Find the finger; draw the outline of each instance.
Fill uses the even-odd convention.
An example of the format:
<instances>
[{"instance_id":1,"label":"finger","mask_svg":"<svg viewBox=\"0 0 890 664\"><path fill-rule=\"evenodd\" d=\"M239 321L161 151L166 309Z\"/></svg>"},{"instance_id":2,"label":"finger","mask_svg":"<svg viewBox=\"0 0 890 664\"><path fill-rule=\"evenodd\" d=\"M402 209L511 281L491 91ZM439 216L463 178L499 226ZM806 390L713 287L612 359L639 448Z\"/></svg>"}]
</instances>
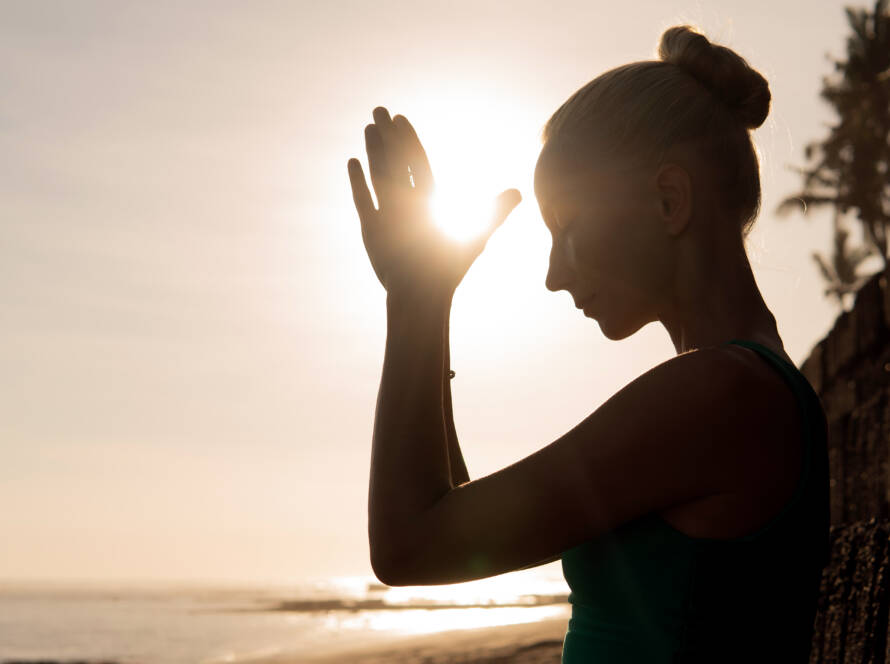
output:
<instances>
[{"instance_id":1,"label":"finger","mask_svg":"<svg viewBox=\"0 0 890 664\"><path fill-rule=\"evenodd\" d=\"M379 106L373 109L372 114L375 123L380 127L381 131L388 131L392 129L392 120L387 109L381 106Z\"/></svg>"},{"instance_id":2,"label":"finger","mask_svg":"<svg viewBox=\"0 0 890 664\"><path fill-rule=\"evenodd\" d=\"M413 176L415 189L416 188L427 194L431 193L434 185L431 169L427 155L413 127L406 117L401 115L396 115L393 119L394 124L401 134L407 151L409 164Z\"/></svg>"},{"instance_id":3,"label":"finger","mask_svg":"<svg viewBox=\"0 0 890 664\"><path fill-rule=\"evenodd\" d=\"M371 222L376 212L366 180L359 160L353 158L348 161L348 170L352 191L354 203L362 226L367 227Z\"/></svg>"},{"instance_id":4,"label":"finger","mask_svg":"<svg viewBox=\"0 0 890 664\"><path fill-rule=\"evenodd\" d=\"M502 224L513 209L521 202L522 198L521 193L515 189L508 189L501 193L496 199L491 223L489 227L488 235L490 235Z\"/></svg>"},{"instance_id":5,"label":"finger","mask_svg":"<svg viewBox=\"0 0 890 664\"><path fill-rule=\"evenodd\" d=\"M374 116L374 124L380 134L380 138L383 143L383 148L386 152L388 156L393 152L392 143L395 138L396 129L389 116L389 112L383 106L379 106L370 113ZM389 159L390 166L394 166L396 161Z\"/></svg>"},{"instance_id":6,"label":"finger","mask_svg":"<svg viewBox=\"0 0 890 664\"><path fill-rule=\"evenodd\" d=\"M389 172L394 188L410 188L411 184L408 157L405 147L405 142L401 133L390 117L388 110L381 106L375 108L372 113L376 125L380 133L389 164Z\"/></svg>"},{"instance_id":7,"label":"finger","mask_svg":"<svg viewBox=\"0 0 890 664\"><path fill-rule=\"evenodd\" d=\"M493 234L500 226L509 214L518 204L521 200L521 195L519 191L515 189L509 189L501 193L496 199L491 222L487 230L468 244L467 251L473 261L484 249L488 241Z\"/></svg>"},{"instance_id":8,"label":"finger","mask_svg":"<svg viewBox=\"0 0 890 664\"><path fill-rule=\"evenodd\" d=\"M388 160L378 128L375 124L365 126L365 140L371 181L377 197L378 206L381 210L392 205L393 201L393 193Z\"/></svg>"}]
</instances>

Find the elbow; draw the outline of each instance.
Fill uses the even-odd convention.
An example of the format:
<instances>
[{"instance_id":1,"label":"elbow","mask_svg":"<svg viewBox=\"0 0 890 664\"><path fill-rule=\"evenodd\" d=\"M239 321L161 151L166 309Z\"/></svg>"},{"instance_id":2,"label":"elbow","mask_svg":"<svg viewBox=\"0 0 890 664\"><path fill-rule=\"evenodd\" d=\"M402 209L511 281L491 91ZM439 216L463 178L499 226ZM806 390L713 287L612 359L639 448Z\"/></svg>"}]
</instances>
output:
<instances>
[{"instance_id":1,"label":"elbow","mask_svg":"<svg viewBox=\"0 0 890 664\"><path fill-rule=\"evenodd\" d=\"M375 532L369 533L370 562L374 574L381 583L390 586L407 586L420 584L418 562L423 559L423 554L414 546L406 545L413 540L403 536L397 536L391 532Z\"/></svg>"},{"instance_id":2,"label":"elbow","mask_svg":"<svg viewBox=\"0 0 890 664\"><path fill-rule=\"evenodd\" d=\"M378 519L369 524L368 537L371 567L378 580L388 586L428 585L435 576L434 571L437 557L435 549L430 546L429 538L418 528L416 523L408 525L382 521Z\"/></svg>"},{"instance_id":3,"label":"elbow","mask_svg":"<svg viewBox=\"0 0 890 664\"><path fill-rule=\"evenodd\" d=\"M399 563L395 557L389 554L380 551L379 548L372 545L370 559L373 572L377 579L382 583L388 586L405 586L412 585L410 581L405 574L406 566Z\"/></svg>"}]
</instances>

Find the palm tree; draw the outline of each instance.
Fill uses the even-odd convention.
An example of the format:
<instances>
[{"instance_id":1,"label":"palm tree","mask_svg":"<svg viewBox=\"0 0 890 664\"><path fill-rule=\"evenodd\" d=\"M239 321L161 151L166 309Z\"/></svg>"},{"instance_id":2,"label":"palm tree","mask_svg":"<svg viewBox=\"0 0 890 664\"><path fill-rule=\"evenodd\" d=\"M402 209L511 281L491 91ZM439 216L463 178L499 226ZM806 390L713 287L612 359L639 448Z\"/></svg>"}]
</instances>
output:
<instances>
[{"instance_id":1,"label":"palm tree","mask_svg":"<svg viewBox=\"0 0 890 664\"><path fill-rule=\"evenodd\" d=\"M776 211L781 217L794 209L801 209L805 215L811 207L830 205L835 209L835 253L830 261L815 253L814 258L829 285L825 294L835 294L843 305L843 293L853 292L865 281L856 274L856 267L867 257L875 253L882 258L885 269L888 264L888 233L890 229L890 91L890 15L886 0L877 0L873 12L847 7L845 11L852 33L847 40L847 60L834 60L835 76L823 78L823 88L820 94L835 110L839 118L824 141L807 144L804 157L813 165L808 169L794 168L804 177L803 191L783 200ZM853 211L862 226L866 247L847 248L848 231L841 225L839 215L844 216Z\"/></svg>"},{"instance_id":2,"label":"palm tree","mask_svg":"<svg viewBox=\"0 0 890 664\"><path fill-rule=\"evenodd\" d=\"M850 231L842 225L840 213L836 210L833 217L834 233L834 251L829 261L817 252L813 252L812 256L827 284L824 295L837 298L840 309L846 309L848 296L856 292L870 277L857 275L857 268L865 259L875 253L874 248L870 245L848 248L847 243Z\"/></svg>"}]
</instances>

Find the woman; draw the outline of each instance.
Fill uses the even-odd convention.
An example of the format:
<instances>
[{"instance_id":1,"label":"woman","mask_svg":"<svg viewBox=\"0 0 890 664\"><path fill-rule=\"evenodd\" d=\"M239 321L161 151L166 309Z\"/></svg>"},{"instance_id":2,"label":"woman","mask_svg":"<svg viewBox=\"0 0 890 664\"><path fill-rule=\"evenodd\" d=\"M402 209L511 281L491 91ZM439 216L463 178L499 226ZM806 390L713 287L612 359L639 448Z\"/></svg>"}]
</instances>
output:
<instances>
[{"instance_id":1,"label":"woman","mask_svg":"<svg viewBox=\"0 0 890 664\"><path fill-rule=\"evenodd\" d=\"M828 491L825 419L820 400L786 354L774 318L761 297L743 246L761 205L758 161L748 132L765 121L771 98L766 80L733 51L713 44L689 26L676 26L662 34L658 61L635 62L606 72L577 91L548 120L535 173L535 195L553 241L546 287L567 292L610 340L624 339L652 320L663 323L678 355L635 379L564 436L505 469L470 481L452 424L447 324L453 292L487 239L521 199L516 189L502 193L490 232L470 247L447 240L430 222L427 204L433 181L426 155L408 120L378 107L365 131L371 180L380 206L375 209L359 161L350 159L348 170L366 249L387 294L387 343L374 427L369 496L369 533L372 569L389 585L456 583L561 559L573 609L563 647L563 662L807 662L821 572L828 555Z\"/></svg>"}]
</instances>

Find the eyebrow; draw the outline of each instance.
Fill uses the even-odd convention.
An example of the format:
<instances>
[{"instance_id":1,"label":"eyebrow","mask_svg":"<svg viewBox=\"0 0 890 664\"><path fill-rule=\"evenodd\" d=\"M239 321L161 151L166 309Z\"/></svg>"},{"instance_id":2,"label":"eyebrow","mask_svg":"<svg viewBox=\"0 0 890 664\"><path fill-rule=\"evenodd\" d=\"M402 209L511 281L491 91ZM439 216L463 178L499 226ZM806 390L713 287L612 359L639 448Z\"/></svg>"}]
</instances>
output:
<instances>
[{"instance_id":1,"label":"eyebrow","mask_svg":"<svg viewBox=\"0 0 890 664\"><path fill-rule=\"evenodd\" d=\"M564 213L566 208L574 208L579 207L578 197L579 193L571 185L567 184L559 188L546 198L540 201L542 209L547 211L551 215L556 216L556 206L560 207Z\"/></svg>"},{"instance_id":2,"label":"eyebrow","mask_svg":"<svg viewBox=\"0 0 890 664\"><path fill-rule=\"evenodd\" d=\"M559 178L559 182L551 193L551 195L540 201L544 207L551 207L554 200L564 197L568 193L576 194L575 190L578 185L578 180L583 179L578 175Z\"/></svg>"}]
</instances>

